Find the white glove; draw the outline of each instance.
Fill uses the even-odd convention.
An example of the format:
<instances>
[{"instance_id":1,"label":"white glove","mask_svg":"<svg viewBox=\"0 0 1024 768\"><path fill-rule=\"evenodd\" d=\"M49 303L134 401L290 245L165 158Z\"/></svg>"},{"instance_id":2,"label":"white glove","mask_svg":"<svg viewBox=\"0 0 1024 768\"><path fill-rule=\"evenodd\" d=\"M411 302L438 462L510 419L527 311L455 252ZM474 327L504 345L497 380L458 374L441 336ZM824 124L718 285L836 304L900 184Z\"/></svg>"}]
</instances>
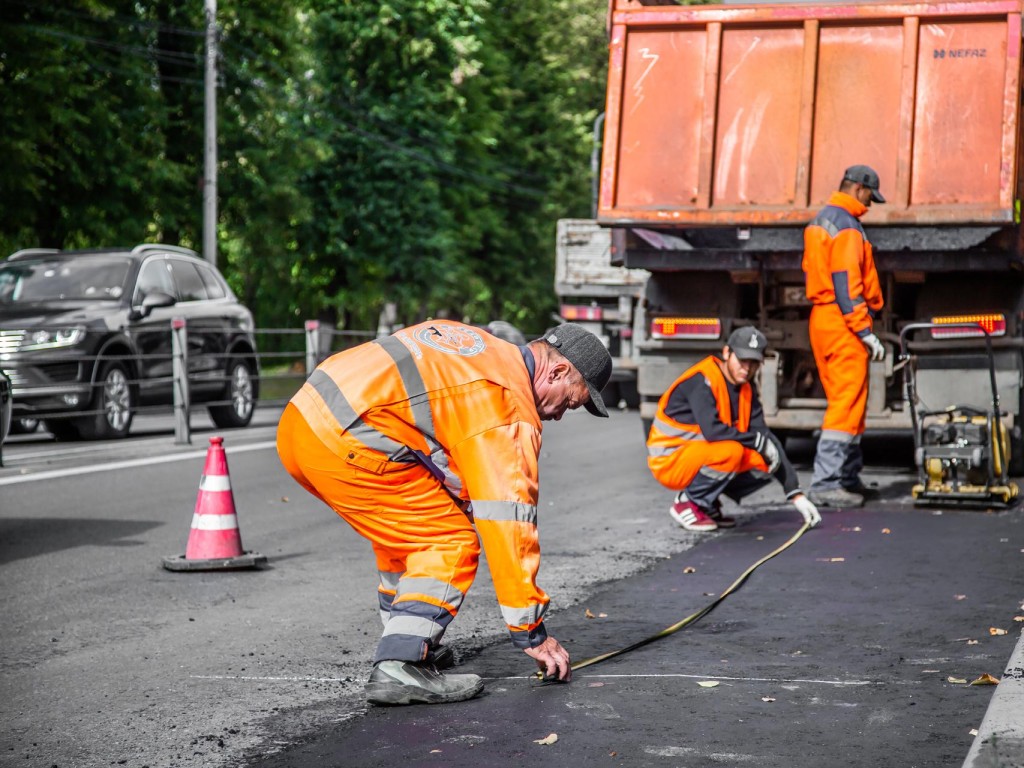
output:
<instances>
[{"instance_id":1,"label":"white glove","mask_svg":"<svg viewBox=\"0 0 1024 768\"><path fill-rule=\"evenodd\" d=\"M868 350L871 361L882 361L885 357L885 348L874 333L870 333L860 339Z\"/></svg>"},{"instance_id":2,"label":"white glove","mask_svg":"<svg viewBox=\"0 0 1024 768\"><path fill-rule=\"evenodd\" d=\"M792 499L792 503L801 514L804 520L811 528L815 527L820 523L821 517L815 505L803 494L799 494Z\"/></svg>"},{"instance_id":3,"label":"white glove","mask_svg":"<svg viewBox=\"0 0 1024 768\"><path fill-rule=\"evenodd\" d=\"M758 433L755 449L764 458L765 462L768 466L768 473L773 474L779 467L781 460L778 449L773 440L763 433Z\"/></svg>"}]
</instances>

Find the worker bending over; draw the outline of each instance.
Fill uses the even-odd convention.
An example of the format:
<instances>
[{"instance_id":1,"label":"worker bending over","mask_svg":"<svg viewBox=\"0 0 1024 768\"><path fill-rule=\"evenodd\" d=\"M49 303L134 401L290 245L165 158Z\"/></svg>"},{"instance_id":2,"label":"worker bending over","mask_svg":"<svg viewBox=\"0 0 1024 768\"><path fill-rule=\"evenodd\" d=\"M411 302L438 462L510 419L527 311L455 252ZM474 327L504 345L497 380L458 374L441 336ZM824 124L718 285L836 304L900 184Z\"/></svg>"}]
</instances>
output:
<instances>
[{"instance_id":1,"label":"worker bending over","mask_svg":"<svg viewBox=\"0 0 1024 768\"><path fill-rule=\"evenodd\" d=\"M832 193L827 205L805 229L803 268L806 275L806 294L812 305L809 323L810 342L827 401L821 433L817 446L809 495L816 504L829 507L862 506L866 489L859 475L864 465L860 443L865 427L869 360L882 361L886 350L872 330L872 321L883 308L883 300L871 245L859 220L866 213L872 202L886 203L879 190L879 175L868 166L858 165L846 169L838 191Z\"/></svg>"},{"instance_id":2,"label":"worker bending over","mask_svg":"<svg viewBox=\"0 0 1024 768\"><path fill-rule=\"evenodd\" d=\"M669 510L673 519L686 530L703 531L735 527L736 521L721 512L719 497L724 494L736 502L770 482L773 475L782 483L785 494L812 528L821 520L816 507L798 487L798 478L781 445L765 424L762 407L752 380L765 356L766 336L751 326L734 330L723 349L721 358L711 355L684 372L662 396L647 440L648 464L655 478L664 486L678 492Z\"/></svg>"},{"instance_id":3,"label":"worker bending over","mask_svg":"<svg viewBox=\"0 0 1024 768\"><path fill-rule=\"evenodd\" d=\"M378 595L384 630L365 689L368 701L379 704L441 703L469 699L484 687L478 675L441 673L453 663L453 653L439 642L474 580L482 541L501 611L514 645L534 659L543 672L568 682L571 677L570 655L545 629L544 616L550 599L535 583L540 563L537 522L542 421L560 419L565 412L582 406L595 415L608 417L600 393L611 375L612 361L600 339L576 324L562 324L522 347L458 322L434 321L412 326L330 357L318 367L285 409L278 428L277 451L290 474L372 543L380 579Z\"/></svg>"}]
</instances>

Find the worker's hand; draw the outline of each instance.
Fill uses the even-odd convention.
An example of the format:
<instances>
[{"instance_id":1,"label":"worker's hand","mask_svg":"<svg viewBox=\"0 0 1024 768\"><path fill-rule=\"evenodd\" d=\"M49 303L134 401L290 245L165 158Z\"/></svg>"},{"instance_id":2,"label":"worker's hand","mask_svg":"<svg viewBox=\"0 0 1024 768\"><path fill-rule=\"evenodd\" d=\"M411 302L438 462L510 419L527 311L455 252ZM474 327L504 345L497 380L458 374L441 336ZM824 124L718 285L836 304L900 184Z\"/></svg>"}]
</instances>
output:
<instances>
[{"instance_id":1,"label":"worker's hand","mask_svg":"<svg viewBox=\"0 0 1024 768\"><path fill-rule=\"evenodd\" d=\"M799 494L793 497L792 502L810 528L816 527L821 521L821 517L816 506L803 494Z\"/></svg>"},{"instance_id":2,"label":"worker's hand","mask_svg":"<svg viewBox=\"0 0 1024 768\"><path fill-rule=\"evenodd\" d=\"M768 467L768 473L773 474L778 468L781 461L780 453L774 441L765 433L759 431L755 446L755 450L760 453Z\"/></svg>"},{"instance_id":3,"label":"worker's hand","mask_svg":"<svg viewBox=\"0 0 1024 768\"><path fill-rule=\"evenodd\" d=\"M876 335L872 333L870 333L860 339L868 350L871 361L880 361L884 360L886 352L884 347Z\"/></svg>"},{"instance_id":4,"label":"worker's hand","mask_svg":"<svg viewBox=\"0 0 1024 768\"><path fill-rule=\"evenodd\" d=\"M572 671L568 652L561 646L555 638L549 636L539 646L524 649L525 653L536 661L539 669L546 677L554 677L565 682L570 682Z\"/></svg>"}]
</instances>

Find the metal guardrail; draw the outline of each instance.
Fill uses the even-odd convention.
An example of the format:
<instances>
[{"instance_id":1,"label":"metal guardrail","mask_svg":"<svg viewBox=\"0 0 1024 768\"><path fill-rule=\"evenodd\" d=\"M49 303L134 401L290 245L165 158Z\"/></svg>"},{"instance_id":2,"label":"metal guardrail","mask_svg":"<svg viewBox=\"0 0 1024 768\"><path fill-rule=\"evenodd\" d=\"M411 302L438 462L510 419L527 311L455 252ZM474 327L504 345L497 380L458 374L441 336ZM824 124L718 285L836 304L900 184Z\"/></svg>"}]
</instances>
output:
<instances>
[{"instance_id":1,"label":"metal guardrail","mask_svg":"<svg viewBox=\"0 0 1024 768\"><path fill-rule=\"evenodd\" d=\"M228 352L206 355L222 364L220 375L204 372L203 383L228 383L230 360L255 358L257 370L252 373L259 393L253 407L281 407L291 398L290 385L266 387L276 382L294 382L296 391L319 363L334 353L376 338L382 333L378 330L339 330L315 320L307 320L302 328L257 328L252 331L256 348L255 353ZM98 360L137 363L170 364L170 376L131 378L125 382L136 391L140 384L171 384L172 402L165 405L141 405L135 401L129 405L132 415L173 412L175 419L175 444L191 444L190 414L195 405L192 401L189 371L188 323L184 318L174 318L168 323L166 331L171 339L171 354L68 356L65 349L54 355L53 363L94 366ZM102 410L70 410L49 412L38 418L55 421L101 414ZM231 400L205 400L201 404L202 408L231 404ZM268 351L260 351L260 338L275 337ZM46 359L33 354L32 365L46 365ZM268 387L276 391L266 396ZM287 396L274 396L284 391Z\"/></svg>"}]
</instances>

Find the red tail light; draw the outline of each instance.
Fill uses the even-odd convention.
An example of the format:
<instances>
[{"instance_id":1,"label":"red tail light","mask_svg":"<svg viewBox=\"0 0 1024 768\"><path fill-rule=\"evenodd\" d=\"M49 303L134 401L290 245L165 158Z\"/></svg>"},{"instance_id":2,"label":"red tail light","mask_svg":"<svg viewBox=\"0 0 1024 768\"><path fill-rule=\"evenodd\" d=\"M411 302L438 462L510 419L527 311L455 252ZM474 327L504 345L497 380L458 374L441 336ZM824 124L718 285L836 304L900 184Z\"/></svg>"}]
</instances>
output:
<instances>
[{"instance_id":1,"label":"red tail light","mask_svg":"<svg viewBox=\"0 0 1024 768\"><path fill-rule=\"evenodd\" d=\"M652 318L651 327L651 337L655 339L703 339L707 340L720 338L721 332L721 321L717 318L669 317Z\"/></svg>"},{"instance_id":2,"label":"red tail light","mask_svg":"<svg viewBox=\"0 0 1024 768\"><path fill-rule=\"evenodd\" d=\"M560 312L561 317L568 321L575 321L579 320L588 321L600 321L603 317L603 310L600 306L582 305L561 305Z\"/></svg>"},{"instance_id":3,"label":"red tail light","mask_svg":"<svg viewBox=\"0 0 1024 768\"><path fill-rule=\"evenodd\" d=\"M931 323L950 325L950 328L931 328L931 336L935 339L946 339L980 337L984 335L980 329L972 328L965 324L977 324L992 337L1004 336L1006 332L1006 322L1004 314L977 314L973 315L962 315L935 317L931 319Z\"/></svg>"}]
</instances>

